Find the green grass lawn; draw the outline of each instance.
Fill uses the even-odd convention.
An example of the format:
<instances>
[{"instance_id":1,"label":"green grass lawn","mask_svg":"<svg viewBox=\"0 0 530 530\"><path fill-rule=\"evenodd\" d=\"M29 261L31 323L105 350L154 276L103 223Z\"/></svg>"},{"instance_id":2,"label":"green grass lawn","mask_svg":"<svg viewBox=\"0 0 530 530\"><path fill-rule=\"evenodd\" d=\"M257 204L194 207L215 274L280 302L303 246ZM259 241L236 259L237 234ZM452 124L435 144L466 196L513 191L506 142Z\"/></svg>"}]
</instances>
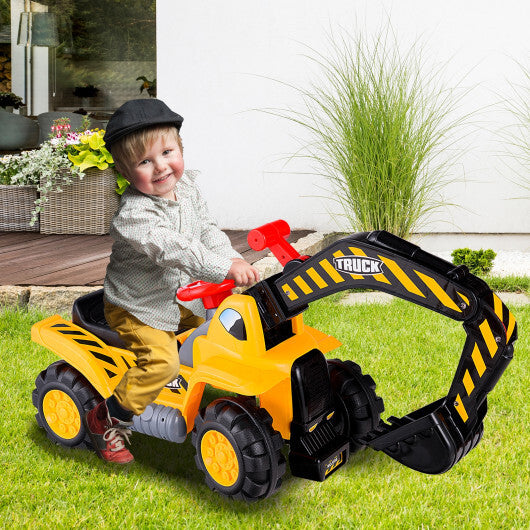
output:
<instances>
[{"instance_id":1,"label":"green grass lawn","mask_svg":"<svg viewBox=\"0 0 530 530\"><path fill-rule=\"evenodd\" d=\"M486 282L492 290L498 292L502 291L507 292L521 292L529 294L530 292L530 276L519 276L515 275L501 276L494 276L484 275L486 276L479 276L486 281Z\"/></svg>"},{"instance_id":2,"label":"green grass lawn","mask_svg":"<svg viewBox=\"0 0 530 530\"><path fill-rule=\"evenodd\" d=\"M0 409L2 416L0 431L0 527L5 528L358 528L527 528L529 524L530 444L529 438L530 392L528 383L530 306L512 307L520 328L514 359L490 396L484 438L472 452L445 475L429 476L407 469L384 454L368 449L351 456L349 463L323 483L311 482L286 475L282 489L270 499L250 505L224 500L208 489L194 463L194 451L189 440L180 446L134 433L132 449L137 461L126 470L104 463L89 451L69 450L52 444L36 423L31 398L35 377L57 357L30 341L30 326L45 315L21 312L0 313ZM446 394L457 365L465 334L460 324L398 299L390 305L341 306L336 296L313 304L306 314L306 322L340 339L344 344L333 356L357 361L377 382L377 392L385 399L385 417L405 414Z\"/></svg>"}]
</instances>

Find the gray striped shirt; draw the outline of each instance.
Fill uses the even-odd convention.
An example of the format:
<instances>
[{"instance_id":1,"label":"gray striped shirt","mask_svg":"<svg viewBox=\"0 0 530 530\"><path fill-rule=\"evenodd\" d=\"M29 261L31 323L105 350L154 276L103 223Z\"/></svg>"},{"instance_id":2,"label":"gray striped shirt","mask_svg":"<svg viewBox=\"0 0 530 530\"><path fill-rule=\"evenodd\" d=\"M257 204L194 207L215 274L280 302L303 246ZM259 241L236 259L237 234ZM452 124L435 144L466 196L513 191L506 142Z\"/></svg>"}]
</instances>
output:
<instances>
[{"instance_id":1,"label":"gray striped shirt","mask_svg":"<svg viewBox=\"0 0 530 530\"><path fill-rule=\"evenodd\" d=\"M144 194L129 186L122 197L119 208L112 221L110 233L114 241L104 284L105 297L111 303L125 309L144 323L155 328L168 331L177 330L180 318L175 292L177 288L197 280L219 283L225 279L231 265L231 258L242 258L231 246L230 241L209 214L207 206L195 183L196 175L192 172L186 171L175 187L176 201ZM205 315L201 299L190 302L178 302L200 316Z\"/></svg>"}]
</instances>

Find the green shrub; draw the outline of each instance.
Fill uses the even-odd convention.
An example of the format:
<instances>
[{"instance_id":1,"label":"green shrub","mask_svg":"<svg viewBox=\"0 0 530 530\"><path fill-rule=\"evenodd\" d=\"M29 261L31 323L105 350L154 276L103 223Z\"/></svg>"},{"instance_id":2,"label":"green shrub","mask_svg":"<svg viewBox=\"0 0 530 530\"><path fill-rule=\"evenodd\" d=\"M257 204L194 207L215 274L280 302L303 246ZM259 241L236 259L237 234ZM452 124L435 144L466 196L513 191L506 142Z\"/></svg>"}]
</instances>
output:
<instances>
[{"instance_id":1,"label":"green shrub","mask_svg":"<svg viewBox=\"0 0 530 530\"><path fill-rule=\"evenodd\" d=\"M453 251L451 255L453 259L453 263L456 265L466 265L472 274L486 274L491 270L496 254L492 249L482 250L484 249L476 250L472 250L468 248L460 248Z\"/></svg>"},{"instance_id":2,"label":"green shrub","mask_svg":"<svg viewBox=\"0 0 530 530\"><path fill-rule=\"evenodd\" d=\"M23 104L22 98L18 96L11 92L0 92L0 106L5 108L10 106L18 110Z\"/></svg>"}]
</instances>

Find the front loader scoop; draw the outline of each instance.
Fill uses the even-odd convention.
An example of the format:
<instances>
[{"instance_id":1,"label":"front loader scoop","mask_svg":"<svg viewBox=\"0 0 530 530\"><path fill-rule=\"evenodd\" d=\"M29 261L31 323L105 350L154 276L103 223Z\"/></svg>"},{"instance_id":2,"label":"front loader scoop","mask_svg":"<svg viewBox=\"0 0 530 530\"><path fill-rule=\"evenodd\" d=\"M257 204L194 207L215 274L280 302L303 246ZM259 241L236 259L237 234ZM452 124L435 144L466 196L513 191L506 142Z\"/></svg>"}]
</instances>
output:
<instances>
[{"instance_id":1,"label":"front loader scoop","mask_svg":"<svg viewBox=\"0 0 530 530\"><path fill-rule=\"evenodd\" d=\"M462 323L467 336L457 369L447 396L400 418L390 417L388 423L382 422L359 442L384 452L401 463L418 471L433 474L447 471L481 441L483 430L483 419L487 411L487 394L492 390L513 357L513 344L517 337L517 326L514 316L483 280L469 273L466 267L457 267L386 231L375 231L350 235L334 243L312 257L299 256L286 263L284 271L269 280L266 285L253 293L262 309L263 327L272 326L305 310L308 303L342 290L365 288L380 290L430 309Z\"/></svg>"}]
</instances>

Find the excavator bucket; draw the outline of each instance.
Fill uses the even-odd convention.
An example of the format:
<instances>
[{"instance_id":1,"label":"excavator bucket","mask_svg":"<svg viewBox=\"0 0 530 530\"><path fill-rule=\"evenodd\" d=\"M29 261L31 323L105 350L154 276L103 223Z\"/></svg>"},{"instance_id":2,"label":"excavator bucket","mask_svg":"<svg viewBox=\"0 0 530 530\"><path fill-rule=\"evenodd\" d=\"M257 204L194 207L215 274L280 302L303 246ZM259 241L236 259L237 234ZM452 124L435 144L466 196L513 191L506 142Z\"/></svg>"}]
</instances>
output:
<instances>
[{"instance_id":1,"label":"excavator bucket","mask_svg":"<svg viewBox=\"0 0 530 530\"><path fill-rule=\"evenodd\" d=\"M271 278L261 290L258 297L258 306L263 308L263 326L274 324L304 311L308 303L338 291L349 289L367 288L380 290L428 308L462 323L467 336L456 372L447 396L400 418L390 417L388 423L382 422L360 442L383 452L405 465L422 472L434 474L447 471L478 443L483 433L483 419L487 411L487 395L493 388L513 357L513 344L517 337L517 326L514 316L483 280L469 273L466 267L457 267L386 231L352 234L336 242L312 257L300 256L288 262L283 272Z\"/></svg>"},{"instance_id":2,"label":"excavator bucket","mask_svg":"<svg viewBox=\"0 0 530 530\"><path fill-rule=\"evenodd\" d=\"M401 418L389 417L390 424L382 423L363 442L377 450L381 450L398 461L418 471L435 474L447 471L477 445L483 434L483 419L487 411L487 395L493 388L513 357L513 342L518 336L514 317L497 296L491 292L480 300L481 311L470 321L463 324L467 337L456 373L447 396Z\"/></svg>"}]
</instances>

